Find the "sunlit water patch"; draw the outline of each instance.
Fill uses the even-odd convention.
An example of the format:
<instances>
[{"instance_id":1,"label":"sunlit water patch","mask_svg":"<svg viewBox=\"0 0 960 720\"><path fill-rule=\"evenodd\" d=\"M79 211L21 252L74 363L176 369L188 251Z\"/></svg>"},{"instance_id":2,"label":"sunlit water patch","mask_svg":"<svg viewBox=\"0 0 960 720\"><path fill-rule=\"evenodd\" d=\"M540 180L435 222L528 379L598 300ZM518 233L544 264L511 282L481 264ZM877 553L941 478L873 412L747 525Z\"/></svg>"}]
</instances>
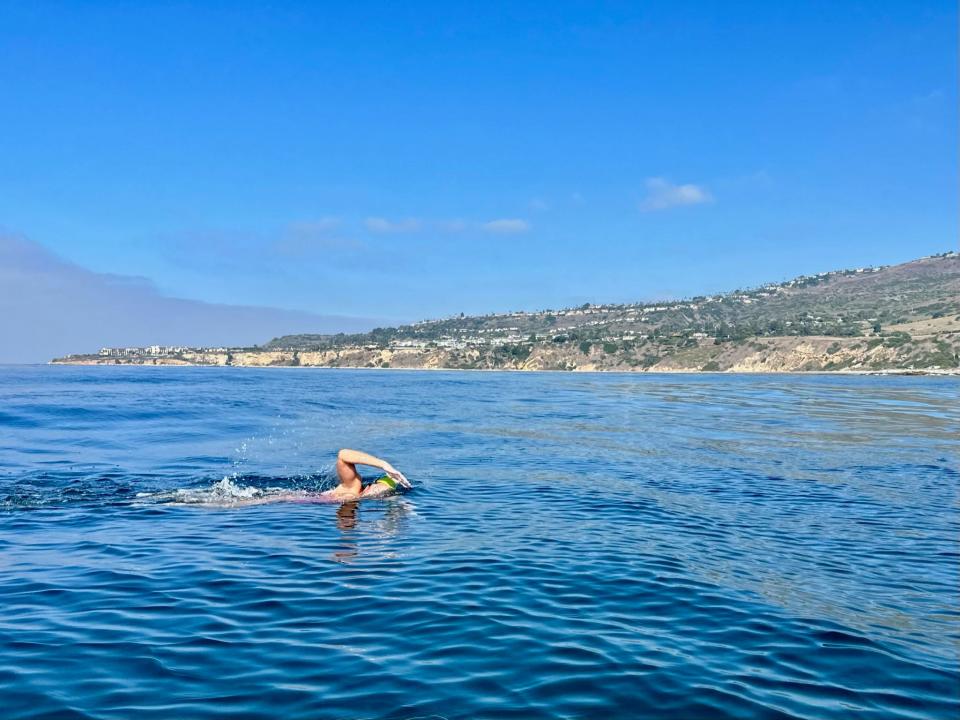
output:
<instances>
[{"instance_id":1,"label":"sunlit water patch","mask_svg":"<svg viewBox=\"0 0 960 720\"><path fill-rule=\"evenodd\" d=\"M946 718L960 712L958 447L960 383L948 378L649 376L149 368L0 368L0 686L3 717L604 718ZM342 504L310 502L334 484L331 460L344 445L383 454L411 477L416 489L395 497Z\"/></svg>"}]
</instances>

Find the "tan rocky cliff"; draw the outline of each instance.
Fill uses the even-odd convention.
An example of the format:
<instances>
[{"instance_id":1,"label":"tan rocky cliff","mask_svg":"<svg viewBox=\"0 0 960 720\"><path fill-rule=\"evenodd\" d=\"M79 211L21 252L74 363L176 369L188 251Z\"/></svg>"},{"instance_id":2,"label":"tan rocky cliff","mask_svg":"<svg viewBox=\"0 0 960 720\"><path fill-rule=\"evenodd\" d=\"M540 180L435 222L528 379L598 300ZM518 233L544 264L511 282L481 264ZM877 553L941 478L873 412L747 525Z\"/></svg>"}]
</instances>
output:
<instances>
[{"instance_id":1,"label":"tan rocky cliff","mask_svg":"<svg viewBox=\"0 0 960 720\"><path fill-rule=\"evenodd\" d=\"M108 365L172 365L266 367L300 367L545 370L663 372L696 372L707 371L753 373L775 372L917 370L960 371L956 357L960 354L960 322L947 318L940 322L911 323L896 327L896 331L910 333L911 340L898 346L888 337L768 337L745 341L716 343L708 338L695 346L681 349L660 347L653 344L639 348L632 356L605 353L601 347L593 347L588 354L571 347L534 346L526 358L506 361L482 349L467 350L347 347L326 351L254 350L219 352L185 352L169 357L139 356L116 358L87 355L71 356L55 360L57 364Z\"/></svg>"}]
</instances>

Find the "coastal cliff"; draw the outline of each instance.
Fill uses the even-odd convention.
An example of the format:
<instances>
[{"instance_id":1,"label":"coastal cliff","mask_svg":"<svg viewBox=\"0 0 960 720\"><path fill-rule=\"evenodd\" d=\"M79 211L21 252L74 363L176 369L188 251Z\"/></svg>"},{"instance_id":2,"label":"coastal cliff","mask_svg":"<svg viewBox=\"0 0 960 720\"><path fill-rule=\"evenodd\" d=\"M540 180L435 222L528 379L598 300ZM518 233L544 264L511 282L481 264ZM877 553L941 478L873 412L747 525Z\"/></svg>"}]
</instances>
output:
<instances>
[{"instance_id":1,"label":"coastal cliff","mask_svg":"<svg viewBox=\"0 0 960 720\"><path fill-rule=\"evenodd\" d=\"M256 348L103 348L99 353L71 355L51 361L55 364L339 367L370 368L675 372L866 372L887 371L960 373L960 255L951 252L894 266L828 272L746 290L679 301L625 305L586 305L576 308L434 320L355 335L301 335L280 337Z\"/></svg>"},{"instance_id":2,"label":"coastal cliff","mask_svg":"<svg viewBox=\"0 0 960 720\"><path fill-rule=\"evenodd\" d=\"M503 360L479 349L456 351L437 349L368 349L361 347L347 347L328 351L256 350L233 352L186 352L176 356L140 356L113 358L88 355L73 356L53 360L57 364L90 365L181 365L204 366L447 369L610 371L661 372L700 372L704 371L762 373L766 372L883 371L959 370L955 357L960 350L960 333L953 331L930 337L915 337L910 344L895 347L867 340L840 339L832 337L768 337L759 342L738 342L719 346L707 341L668 355L648 364L636 365L621 356L604 353L602 348L588 353L546 347L534 348L526 359Z\"/></svg>"}]
</instances>

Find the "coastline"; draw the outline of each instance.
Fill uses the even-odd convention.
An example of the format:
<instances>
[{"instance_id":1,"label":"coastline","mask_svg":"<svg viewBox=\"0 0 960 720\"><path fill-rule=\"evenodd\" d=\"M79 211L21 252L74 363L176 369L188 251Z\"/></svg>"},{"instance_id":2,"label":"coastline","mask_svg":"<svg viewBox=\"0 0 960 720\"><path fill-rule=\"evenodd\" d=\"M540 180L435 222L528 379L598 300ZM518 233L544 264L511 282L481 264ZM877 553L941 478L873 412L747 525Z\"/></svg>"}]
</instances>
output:
<instances>
[{"instance_id":1,"label":"coastline","mask_svg":"<svg viewBox=\"0 0 960 720\"><path fill-rule=\"evenodd\" d=\"M574 308L439 319L351 335L298 334L277 336L263 345L223 346L164 345L103 347L96 353L75 353L52 359L51 364L271 367L306 367L378 369L655 373L960 375L960 256L951 252L894 266L829 272L748 290L659 304L587 305Z\"/></svg>"},{"instance_id":2,"label":"coastline","mask_svg":"<svg viewBox=\"0 0 960 720\"><path fill-rule=\"evenodd\" d=\"M118 362L74 361L56 359L46 362L47 366L119 367L162 368L160 367L255 369L286 370L343 370L409 372L532 373L557 374L640 375L710 375L763 376L786 375L809 376L816 375L839 376L903 376L960 377L960 368L950 369L935 368L925 369L908 368L900 369L774 370L709 370L687 369L618 369L576 368L570 370L543 368L464 368L431 366L417 367L378 367L339 365L273 365L225 364L221 365L183 362Z\"/></svg>"}]
</instances>

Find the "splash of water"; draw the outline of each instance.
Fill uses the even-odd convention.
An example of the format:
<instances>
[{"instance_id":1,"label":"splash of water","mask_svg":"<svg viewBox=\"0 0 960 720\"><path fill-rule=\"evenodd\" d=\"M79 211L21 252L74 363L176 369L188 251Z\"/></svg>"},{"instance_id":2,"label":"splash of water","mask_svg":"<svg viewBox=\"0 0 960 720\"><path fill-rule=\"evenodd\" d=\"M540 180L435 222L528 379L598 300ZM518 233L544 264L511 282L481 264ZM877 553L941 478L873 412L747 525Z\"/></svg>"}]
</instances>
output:
<instances>
[{"instance_id":1,"label":"splash of water","mask_svg":"<svg viewBox=\"0 0 960 720\"><path fill-rule=\"evenodd\" d=\"M271 492L282 492L283 488L272 488L262 489L254 486L237 484L234 480L236 476L232 478L228 476L207 488L191 489L178 489L173 492L170 501L186 504L229 504L233 502L260 498Z\"/></svg>"},{"instance_id":2,"label":"splash of water","mask_svg":"<svg viewBox=\"0 0 960 720\"><path fill-rule=\"evenodd\" d=\"M209 505L224 506L250 504L259 500L267 500L281 496L287 497L304 496L317 490L312 488L316 483L315 479L307 478L310 489L305 489L295 482L293 488L286 486L260 486L244 483L248 478L238 474L232 474L206 487L194 488L179 488L171 491L138 493L137 497L141 502L192 505Z\"/></svg>"}]
</instances>

